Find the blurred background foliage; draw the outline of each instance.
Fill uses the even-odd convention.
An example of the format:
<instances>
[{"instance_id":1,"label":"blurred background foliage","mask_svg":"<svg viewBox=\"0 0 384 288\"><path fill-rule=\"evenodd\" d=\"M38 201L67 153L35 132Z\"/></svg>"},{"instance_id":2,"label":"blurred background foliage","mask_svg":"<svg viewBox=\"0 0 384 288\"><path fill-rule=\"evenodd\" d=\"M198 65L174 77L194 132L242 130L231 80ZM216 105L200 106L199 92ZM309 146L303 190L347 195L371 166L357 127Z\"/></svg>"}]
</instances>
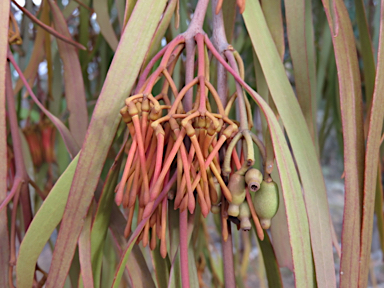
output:
<instances>
[{"instance_id":1,"label":"blurred background foliage","mask_svg":"<svg viewBox=\"0 0 384 288\"><path fill-rule=\"evenodd\" d=\"M338 74L330 29L322 2L318 0L312 0L313 29L316 67L315 107L316 147L325 178L331 214L339 243L341 236L344 204L343 165L344 154L343 149L343 129L340 105ZM71 104L65 94L71 86L76 79L63 73L66 65L74 65L58 45L58 40L33 22L15 3L22 7L48 26L53 26L55 17L47 0L17 0L11 4L11 14L20 33L11 46L12 53L40 102L55 116L71 128L69 108ZM83 46L86 50L77 49L85 95L86 111L82 116L85 128L90 121L103 86L124 26L124 15L127 8L128 18L137 1L111 0L57 0L57 4L68 28L70 38ZM16 71L12 68L17 118L21 131L22 151L28 176L36 185L30 187L32 214L35 215L56 182L71 162L71 157L62 138L50 121L29 96ZM192 237L197 278L199 287L224 287L219 219L209 215L206 221L201 217L195 219L198 231ZM268 287L268 282L260 246L255 233L233 230L234 257L237 287ZM140 278L124 273L122 287L166 287L159 274L168 274L171 266L168 259L160 259L159 255L139 246L135 253ZM359 1L348 0L343 2L347 8L355 37L360 73L364 115L368 115L371 103L374 81L365 61L364 39L359 32L358 24ZM245 81L258 92L256 73L258 68L254 50L242 16L237 11L230 42L240 54L245 64ZM179 0L177 14L173 15L171 22L159 40L152 45L146 61L180 33L186 30L193 16L197 0ZM120 258L120 248L116 243L126 241L113 239L115 234L108 231L102 249L102 267L99 287L110 287ZM384 284L384 268L382 264L383 228L382 215L375 220L369 283L374 288ZM364 6L368 30L373 50L374 66L377 60L380 26L380 1L364 0ZM45 281L57 235L56 229L38 259L34 286L39 287ZM125 123L120 123L112 145L109 150L100 178L104 183L124 140ZM293 67L287 33L286 17L283 17L284 37L284 47L283 62L287 76L294 90L296 89ZM11 136L7 139L8 187L10 191L15 175L15 167ZM65 287L78 287L80 268L78 251L76 252ZM254 115L255 133L263 135L262 121L256 104L251 100ZM184 64L180 61L175 69L174 79L179 89L184 83ZM292 287L294 283L292 272L286 268L280 268L285 287ZM16 251L24 236L23 222L18 211ZM208 35L212 35L212 10L209 6L203 29ZM382 213L382 201L376 200L376 212ZM339 259L335 248L335 268L338 273ZM126 75L120 75L118 81L127 81ZM77 143L81 148L81 137L74 136ZM160 91L161 86L156 84L154 91ZM231 78L229 86L233 88L235 84ZM282 0L282 12L285 16L285 7ZM381 163L384 151L381 146ZM218 64L212 60L212 67ZM178 17L179 25L174 25ZM226 0L224 6L232 0Z\"/></svg>"}]
</instances>

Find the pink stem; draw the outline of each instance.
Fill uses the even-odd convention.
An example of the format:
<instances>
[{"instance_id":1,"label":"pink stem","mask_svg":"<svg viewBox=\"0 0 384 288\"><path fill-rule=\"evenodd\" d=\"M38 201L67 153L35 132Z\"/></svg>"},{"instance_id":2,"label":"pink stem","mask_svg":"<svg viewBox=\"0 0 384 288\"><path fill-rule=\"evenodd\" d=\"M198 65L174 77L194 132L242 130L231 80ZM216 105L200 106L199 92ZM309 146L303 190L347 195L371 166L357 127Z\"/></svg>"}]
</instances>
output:
<instances>
[{"instance_id":1,"label":"pink stem","mask_svg":"<svg viewBox=\"0 0 384 288\"><path fill-rule=\"evenodd\" d=\"M188 253L188 210L184 210L183 212L180 212L179 222L180 244L180 261L181 271L182 287L184 288L188 288L190 287L189 276Z\"/></svg>"},{"instance_id":2,"label":"pink stem","mask_svg":"<svg viewBox=\"0 0 384 288\"><path fill-rule=\"evenodd\" d=\"M123 193L126 181L127 181L129 173L134 157L137 145L136 138L135 136L128 155L128 156L124 170L117 193L116 194L115 201L117 205L120 205L123 199Z\"/></svg>"},{"instance_id":3,"label":"pink stem","mask_svg":"<svg viewBox=\"0 0 384 288\"><path fill-rule=\"evenodd\" d=\"M145 204L148 203L149 199L149 186L148 175L146 169L146 161L145 157L144 144L142 135L141 130L139 119L137 115L135 115L132 119L134 124L136 135L138 149L139 151L141 171L143 179L144 189L144 197L143 199Z\"/></svg>"},{"instance_id":4,"label":"pink stem","mask_svg":"<svg viewBox=\"0 0 384 288\"><path fill-rule=\"evenodd\" d=\"M174 39L174 40L170 42L168 47L159 66L155 71L150 77L149 81L143 93L144 95L150 93L154 85L156 80L162 72L167 66L168 61L172 53L174 48L179 44L183 43L185 40L183 36L179 36Z\"/></svg>"},{"instance_id":5,"label":"pink stem","mask_svg":"<svg viewBox=\"0 0 384 288\"><path fill-rule=\"evenodd\" d=\"M162 134L158 134L157 139L157 148L156 161L156 165L152 184L156 182L159 176L161 170L163 159L164 141L164 135Z\"/></svg>"}]
</instances>

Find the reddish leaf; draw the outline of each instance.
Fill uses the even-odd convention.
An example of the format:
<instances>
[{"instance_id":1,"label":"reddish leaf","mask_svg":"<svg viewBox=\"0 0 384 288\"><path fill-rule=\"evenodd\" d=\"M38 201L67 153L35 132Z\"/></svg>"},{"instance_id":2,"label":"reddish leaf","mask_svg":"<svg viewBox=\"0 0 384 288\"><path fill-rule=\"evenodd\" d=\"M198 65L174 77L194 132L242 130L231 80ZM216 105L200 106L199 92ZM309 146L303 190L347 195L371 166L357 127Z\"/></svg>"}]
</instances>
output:
<instances>
[{"instance_id":1,"label":"reddish leaf","mask_svg":"<svg viewBox=\"0 0 384 288\"><path fill-rule=\"evenodd\" d=\"M0 43L4 43L0 46L0 142L0 159L3 159L0 162L0 204L6 198L7 192L7 144L6 129L5 90L5 83L6 67L7 63L6 59L8 45L4 44L8 42L8 23L10 7L10 0L0 1ZM9 287L8 277L9 257L9 242L8 227L7 210L3 209L0 213L0 287Z\"/></svg>"}]
</instances>

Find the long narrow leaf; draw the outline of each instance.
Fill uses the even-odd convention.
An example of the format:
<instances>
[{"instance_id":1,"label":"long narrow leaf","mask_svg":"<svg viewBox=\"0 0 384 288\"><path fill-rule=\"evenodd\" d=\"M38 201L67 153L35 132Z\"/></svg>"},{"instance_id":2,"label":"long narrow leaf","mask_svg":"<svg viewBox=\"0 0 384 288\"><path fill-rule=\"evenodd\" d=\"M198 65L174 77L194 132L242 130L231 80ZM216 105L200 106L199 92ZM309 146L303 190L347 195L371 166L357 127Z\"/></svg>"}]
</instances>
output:
<instances>
[{"instance_id":1,"label":"long narrow leaf","mask_svg":"<svg viewBox=\"0 0 384 288\"><path fill-rule=\"evenodd\" d=\"M375 81L375 62L373 52L373 48L369 30L367 18L363 0L355 0L356 16L357 24L359 32L359 37L361 49L361 53L363 64L363 69L365 89L365 93L367 104L368 109L370 108L372 100Z\"/></svg>"},{"instance_id":2,"label":"long narrow leaf","mask_svg":"<svg viewBox=\"0 0 384 288\"><path fill-rule=\"evenodd\" d=\"M129 260L126 264L129 276L133 286L136 288L155 288L156 286L152 278L146 276L151 274L144 257L142 252L138 245L134 245ZM111 214L110 229L120 248L120 253L124 252L127 246L127 241L124 235L124 229L126 225L126 220L121 212L117 206L113 203Z\"/></svg>"},{"instance_id":3,"label":"long narrow leaf","mask_svg":"<svg viewBox=\"0 0 384 288\"><path fill-rule=\"evenodd\" d=\"M91 258L91 229L93 213L93 204L91 204L87 215L84 221L84 225L79 237L78 244L79 254L79 258L81 270L81 280L80 278L81 285L78 287L91 288L95 288L93 278Z\"/></svg>"},{"instance_id":4,"label":"long narrow leaf","mask_svg":"<svg viewBox=\"0 0 384 288\"><path fill-rule=\"evenodd\" d=\"M99 200L94 222L93 221L91 236L92 266L94 278L95 288L100 287L100 283L101 271L103 255L103 249L108 230L111 215L111 211L113 206L114 195L114 189L116 186L117 182L123 153L122 152L119 158L110 169Z\"/></svg>"},{"instance_id":5,"label":"long narrow leaf","mask_svg":"<svg viewBox=\"0 0 384 288\"><path fill-rule=\"evenodd\" d=\"M264 15L270 32L274 41L279 54L283 60L285 50L284 35L284 29L281 2L280 0L262 0L261 2Z\"/></svg>"},{"instance_id":6,"label":"long narrow leaf","mask_svg":"<svg viewBox=\"0 0 384 288\"><path fill-rule=\"evenodd\" d=\"M0 48L0 159L2 159L0 166L0 202L1 204L7 195L7 156L6 111L5 107L6 91L5 80L6 76L7 54L8 45L1 45ZM0 213L0 271L0 287L9 288L8 274L9 266L9 238L8 229L7 210L3 209ZM6 1L1 1L0 6L0 30L0 43L8 43L8 28L9 22L10 0Z\"/></svg>"},{"instance_id":7,"label":"long narrow leaf","mask_svg":"<svg viewBox=\"0 0 384 288\"><path fill-rule=\"evenodd\" d=\"M81 146L84 140L88 124L88 114L86 104L86 100L85 91L82 72L77 52L73 46L58 40L58 45L59 53L63 63L64 73L65 94L67 102L67 107L69 111L69 127L72 134L78 145ZM64 17L56 2L49 1L53 17L53 22L58 32L70 38L71 37Z\"/></svg>"},{"instance_id":8,"label":"long narrow leaf","mask_svg":"<svg viewBox=\"0 0 384 288\"><path fill-rule=\"evenodd\" d=\"M108 5L108 1L102 0L94 0L93 6L95 10L97 17L97 21L99 25L101 33L113 51L116 51L118 44L118 40L113 28L112 24L110 21Z\"/></svg>"},{"instance_id":9,"label":"long narrow leaf","mask_svg":"<svg viewBox=\"0 0 384 288\"><path fill-rule=\"evenodd\" d=\"M151 38L155 30L165 6L165 0L159 1L141 1L137 3L129 22L123 34L96 106L80 157L79 164L72 185L67 205L53 255L53 260L47 282L47 287L62 287L64 283L76 245L76 241L81 231L82 225L81 221L85 216L104 163L106 157L120 119L118 112L124 103L124 99L129 95L140 68ZM124 82L120 79L124 75Z\"/></svg>"},{"instance_id":10,"label":"long narrow leaf","mask_svg":"<svg viewBox=\"0 0 384 288\"><path fill-rule=\"evenodd\" d=\"M36 104L43 112L52 122L56 127L60 133L66 146L68 151L73 158L79 150L79 147L75 141L72 135L66 126L55 116L48 111L40 102L37 98L32 89L29 85L22 72L18 66L12 54L8 50L8 58L11 62L22 80L27 90L32 98Z\"/></svg>"},{"instance_id":11,"label":"long narrow leaf","mask_svg":"<svg viewBox=\"0 0 384 288\"><path fill-rule=\"evenodd\" d=\"M63 215L70 187L75 171L79 157L76 156L63 174L58 180L41 207L36 214L26 233L21 244L16 265L16 275L17 287L32 287L35 269L38 257L46 244L52 233L60 222Z\"/></svg>"},{"instance_id":12,"label":"long narrow leaf","mask_svg":"<svg viewBox=\"0 0 384 288\"><path fill-rule=\"evenodd\" d=\"M304 190L305 203L310 227L312 249L316 270L316 276L318 280L318 285L325 287L334 287L336 282L334 270L334 263L332 251L332 242L327 198L325 190L325 186L320 166L313 143L298 103L289 82L274 43L268 29L258 1L247 2L247 7L243 15L248 30L257 55L259 59L271 93L282 120L290 141L297 164ZM284 192L283 176L281 175L282 169L279 169ZM288 215L291 207L286 206ZM277 159L278 166L281 165ZM294 267L296 265L294 258ZM284 195L284 198L289 196Z\"/></svg>"},{"instance_id":13,"label":"long narrow leaf","mask_svg":"<svg viewBox=\"0 0 384 288\"><path fill-rule=\"evenodd\" d=\"M373 222L374 206L376 190L376 184L381 185L380 183L377 183L377 177L380 147L380 141L384 117L384 95L383 91L384 87L384 7L384 1L381 2L381 19L379 44L377 74L375 82L375 88L372 101L367 142L367 146L365 158L364 190L361 241L360 264L359 287L367 287L369 269L370 265L371 255L372 230Z\"/></svg>"},{"instance_id":14,"label":"long narrow leaf","mask_svg":"<svg viewBox=\"0 0 384 288\"><path fill-rule=\"evenodd\" d=\"M315 144L316 142L316 90L315 59L314 39L313 32L311 1L300 0L298 1L285 1L285 7L289 45L289 50L292 60L294 71L295 85L297 97L310 133Z\"/></svg>"},{"instance_id":15,"label":"long narrow leaf","mask_svg":"<svg viewBox=\"0 0 384 288\"><path fill-rule=\"evenodd\" d=\"M271 244L268 234L264 232L264 240L262 241L256 236L259 243L262 254L262 256L264 260L265 270L267 275L268 283L269 287L278 288L283 287L283 284L280 272L279 266L276 259L274 250ZM253 225L254 231L256 231L254 226Z\"/></svg>"},{"instance_id":16,"label":"long narrow leaf","mask_svg":"<svg viewBox=\"0 0 384 288\"><path fill-rule=\"evenodd\" d=\"M359 276L359 256L361 239L360 238L364 168L364 142L362 106L361 87L358 62L353 31L348 12L342 0L335 0L332 7L333 11L330 11L329 1L324 0L323 3L332 35L338 74L340 97L341 112L343 129L344 151L345 191L345 199L342 238L342 254L340 266L340 287L354 287L358 280Z\"/></svg>"}]
</instances>

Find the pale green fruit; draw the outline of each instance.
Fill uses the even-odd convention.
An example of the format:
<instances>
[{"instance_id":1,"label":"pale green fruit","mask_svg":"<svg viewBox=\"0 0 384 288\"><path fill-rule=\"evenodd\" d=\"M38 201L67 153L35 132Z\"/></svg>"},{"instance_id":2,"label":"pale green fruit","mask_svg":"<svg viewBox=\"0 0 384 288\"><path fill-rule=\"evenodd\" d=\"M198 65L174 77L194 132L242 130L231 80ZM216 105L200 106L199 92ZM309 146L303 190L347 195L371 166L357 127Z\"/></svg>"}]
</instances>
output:
<instances>
[{"instance_id":1,"label":"pale green fruit","mask_svg":"<svg viewBox=\"0 0 384 288\"><path fill-rule=\"evenodd\" d=\"M253 201L255 210L260 219L270 219L275 216L279 206L279 196L278 187L276 183L272 181L273 182L268 182L262 181L259 191L255 193Z\"/></svg>"},{"instance_id":2,"label":"pale green fruit","mask_svg":"<svg viewBox=\"0 0 384 288\"><path fill-rule=\"evenodd\" d=\"M251 229L251 224L250 219L249 221L251 215L250 210L250 209L247 202L245 200L240 206L239 216L238 217L240 220L240 226L242 230L247 231Z\"/></svg>"},{"instance_id":3,"label":"pale green fruit","mask_svg":"<svg viewBox=\"0 0 384 288\"><path fill-rule=\"evenodd\" d=\"M230 216L237 217L239 215L240 209L239 210L240 206L240 205L233 204L229 204L228 211L228 215Z\"/></svg>"},{"instance_id":4,"label":"pale green fruit","mask_svg":"<svg viewBox=\"0 0 384 288\"><path fill-rule=\"evenodd\" d=\"M232 200L231 204L238 205L239 205L244 202L245 196L245 177L236 173L235 173L233 174L232 174L229 180L228 187L229 191L230 191L232 196Z\"/></svg>"},{"instance_id":5,"label":"pale green fruit","mask_svg":"<svg viewBox=\"0 0 384 288\"><path fill-rule=\"evenodd\" d=\"M269 229L271 225L271 219L260 219L260 223L262 228L265 229Z\"/></svg>"},{"instance_id":6,"label":"pale green fruit","mask_svg":"<svg viewBox=\"0 0 384 288\"><path fill-rule=\"evenodd\" d=\"M250 168L245 174L245 181L248 186L249 190L249 191L254 192L258 191L260 189L261 183L263 180L263 176L261 172L258 169L254 168Z\"/></svg>"}]
</instances>

